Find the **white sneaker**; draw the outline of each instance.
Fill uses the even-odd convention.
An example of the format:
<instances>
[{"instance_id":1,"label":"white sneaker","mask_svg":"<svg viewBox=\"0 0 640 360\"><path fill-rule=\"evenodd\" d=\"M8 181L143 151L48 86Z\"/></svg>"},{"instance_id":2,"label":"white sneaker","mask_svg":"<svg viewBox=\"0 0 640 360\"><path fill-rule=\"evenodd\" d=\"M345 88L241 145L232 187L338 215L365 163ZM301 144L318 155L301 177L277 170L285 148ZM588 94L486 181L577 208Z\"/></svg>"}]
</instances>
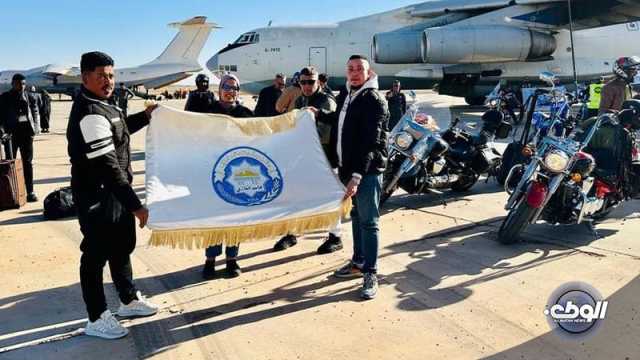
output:
<instances>
[{"instance_id":1,"label":"white sneaker","mask_svg":"<svg viewBox=\"0 0 640 360\"><path fill-rule=\"evenodd\" d=\"M85 328L85 334L89 336L93 336L105 339L116 339L124 337L128 334L128 330L118 322L109 310L105 310L95 322L88 321L88 322Z\"/></svg>"},{"instance_id":2,"label":"white sneaker","mask_svg":"<svg viewBox=\"0 0 640 360\"><path fill-rule=\"evenodd\" d=\"M365 273L364 278L363 287L361 291L361 298L369 300L375 298L377 294L378 290L378 280L376 274L370 273Z\"/></svg>"},{"instance_id":3,"label":"white sneaker","mask_svg":"<svg viewBox=\"0 0 640 360\"><path fill-rule=\"evenodd\" d=\"M150 302L138 291L136 294L136 298L127 305L121 304L116 314L121 317L139 317L150 316L156 314L158 310L158 306Z\"/></svg>"}]
</instances>

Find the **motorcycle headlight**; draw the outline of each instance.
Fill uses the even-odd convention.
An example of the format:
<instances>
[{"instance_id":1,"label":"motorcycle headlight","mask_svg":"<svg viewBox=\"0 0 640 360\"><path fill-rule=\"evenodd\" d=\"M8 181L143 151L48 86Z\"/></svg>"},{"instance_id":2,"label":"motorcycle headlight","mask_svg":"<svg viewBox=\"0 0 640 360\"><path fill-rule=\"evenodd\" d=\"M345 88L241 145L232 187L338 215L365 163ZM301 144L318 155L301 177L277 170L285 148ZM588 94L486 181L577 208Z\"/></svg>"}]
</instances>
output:
<instances>
[{"instance_id":1,"label":"motorcycle headlight","mask_svg":"<svg viewBox=\"0 0 640 360\"><path fill-rule=\"evenodd\" d=\"M406 132L400 132L395 138L395 143L399 148L403 150L407 150L411 145L413 141L413 137L409 134Z\"/></svg>"},{"instance_id":2,"label":"motorcycle headlight","mask_svg":"<svg viewBox=\"0 0 640 360\"><path fill-rule=\"evenodd\" d=\"M559 173L564 171L567 169L570 160L568 155L562 151L556 150L552 150L545 155L544 160L544 164L547 169L553 172Z\"/></svg>"}]
</instances>

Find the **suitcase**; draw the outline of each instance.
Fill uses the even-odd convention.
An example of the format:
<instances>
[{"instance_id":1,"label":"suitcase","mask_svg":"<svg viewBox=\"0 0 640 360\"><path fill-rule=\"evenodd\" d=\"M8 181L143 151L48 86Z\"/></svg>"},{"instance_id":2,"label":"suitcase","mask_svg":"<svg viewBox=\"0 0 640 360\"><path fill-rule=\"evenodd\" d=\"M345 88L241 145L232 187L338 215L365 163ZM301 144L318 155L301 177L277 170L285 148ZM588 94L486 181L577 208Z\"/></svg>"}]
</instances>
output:
<instances>
[{"instance_id":1,"label":"suitcase","mask_svg":"<svg viewBox=\"0 0 640 360\"><path fill-rule=\"evenodd\" d=\"M15 209L23 206L26 202L26 189L24 177L23 167L21 159L12 159L13 157L12 153L7 154L7 159L0 160L0 210L11 209ZM8 142L11 144L9 139Z\"/></svg>"}]
</instances>

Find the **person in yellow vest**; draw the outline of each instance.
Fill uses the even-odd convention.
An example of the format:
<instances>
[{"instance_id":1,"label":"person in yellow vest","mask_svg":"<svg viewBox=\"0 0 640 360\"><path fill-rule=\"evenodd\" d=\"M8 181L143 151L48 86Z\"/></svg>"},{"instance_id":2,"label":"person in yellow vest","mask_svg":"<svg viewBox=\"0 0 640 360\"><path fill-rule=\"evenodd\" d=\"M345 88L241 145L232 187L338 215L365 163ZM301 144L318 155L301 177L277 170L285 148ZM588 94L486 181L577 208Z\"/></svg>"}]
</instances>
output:
<instances>
[{"instance_id":1,"label":"person in yellow vest","mask_svg":"<svg viewBox=\"0 0 640 360\"><path fill-rule=\"evenodd\" d=\"M604 78L602 78L597 82L591 83L589 86L589 100L587 105L588 111L588 118L592 117L597 116L599 111L601 99L601 92L604 85Z\"/></svg>"},{"instance_id":2,"label":"person in yellow vest","mask_svg":"<svg viewBox=\"0 0 640 360\"><path fill-rule=\"evenodd\" d=\"M634 57L624 57L620 58L614 63L613 70L615 78L606 83L602 88L601 95L601 99L599 109L599 114L613 112L617 112L621 110L624 101L632 98L632 91L629 85L632 83L640 65L640 57L632 56Z\"/></svg>"}]
</instances>

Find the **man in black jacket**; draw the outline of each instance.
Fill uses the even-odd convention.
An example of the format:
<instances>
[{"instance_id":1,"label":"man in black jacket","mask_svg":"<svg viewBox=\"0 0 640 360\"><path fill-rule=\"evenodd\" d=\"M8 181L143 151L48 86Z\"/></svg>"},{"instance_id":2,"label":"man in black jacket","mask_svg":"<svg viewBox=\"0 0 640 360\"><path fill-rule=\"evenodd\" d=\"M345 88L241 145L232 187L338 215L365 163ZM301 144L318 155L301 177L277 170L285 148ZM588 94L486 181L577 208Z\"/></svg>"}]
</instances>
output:
<instances>
[{"instance_id":1,"label":"man in black jacket","mask_svg":"<svg viewBox=\"0 0 640 360\"><path fill-rule=\"evenodd\" d=\"M124 83L120 83L119 87L115 90L113 95L115 104L122 110L125 117L127 116L128 112L128 101L136 96L130 89L126 87Z\"/></svg>"},{"instance_id":2,"label":"man in black jacket","mask_svg":"<svg viewBox=\"0 0 640 360\"><path fill-rule=\"evenodd\" d=\"M216 100L215 95L209 89L209 77L204 74L198 74L195 81L197 89L189 93L185 107L185 111L204 113L210 113L212 107Z\"/></svg>"},{"instance_id":3,"label":"man in black jacket","mask_svg":"<svg viewBox=\"0 0 640 360\"><path fill-rule=\"evenodd\" d=\"M40 109L40 113L41 129L43 133L50 133L50 126L51 104L51 98L49 93L45 90L41 88L40 94L42 101L42 106Z\"/></svg>"},{"instance_id":4,"label":"man in black jacket","mask_svg":"<svg viewBox=\"0 0 640 360\"><path fill-rule=\"evenodd\" d=\"M267 117L279 115L279 113L276 109L276 103L280 96L281 96L286 84L286 77L282 74L278 73L275 77L272 85L264 88L260 91L257 104L254 112L256 117Z\"/></svg>"},{"instance_id":5,"label":"man in black jacket","mask_svg":"<svg viewBox=\"0 0 640 360\"><path fill-rule=\"evenodd\" d=\"M390 113L389 129L393 129L398 122L406 112L407 106L406 98L405 94L401 90L401 84L399 80L395 80L392 85L392 89L386 93L386 100L387 100Z\"/></svg>"},{"instance_id":6,"label":"man in black jacket","mask_svg":"<svg viewBox=\"0 0 640 360\"><path fill-rule=\"evenodd\" d=\"M347 64L347 81L346 88L342 90L337 100L338 105L337 112L328 115L315 111L318 120L332 124L331 141L332 163L337 165L340 179L346 186L346 197L352 197L354 206L351 213L354 248L354 254L351 261L333 274L338 277L345 278L364 275L364 281L361 296L367 300L376 297L378 285L376 274L379 237L379 204L382 182L382 174L386 166L387 156L386 150L389 114L387 102L378 92L378 83L377 76L371 69L367 58L360 55L352 55Z\"/></svg>"},{"instance_id":7,"label":"man in black jacket","mask_svg":"<svg viewBox=\"0 0 640 360\"><path fill-rule=\"evenodd\" d=\"M107 308L103 286L103 268L107 262L121 302L117 315L123 317L148 316L157 313L157 306L147 301L133 285L130 257L136 243L135 217L139 219L140 227L145 227L148 217L148 210L141 203L131 185L133 177L131 166L130 135L148 125L153 107L124 119L122 110L110 101L114 88L114 78L113 61L107 54L96 52L83 54L81 61L82 85L80 93L74 100L67 129L68 151L71 162L71 183L74 201L77 205L80 228L84 237L80 246L82 253L80 268L81 287L89 318L85 331L87 335L110 339L126 336L128 332L113 316Z\"/></svg>"},{"instance_id":8,"label":"man in black jacket","mask_svg":"<svg viewBox=\"0 0 640 360\"><path fill-rule=\"evenodd\" d=\"M11 135L11 149L9 146L9 142L5 143L5 153L8 154L12 153L15 158L19 149L23 164L23 168L28 202L35 202L39 200L34 192L33 179L33 146L34 136L40 133L40 125L39 102L35 94L27 91L26 84L26 78L21 74L15 74L12 78L12 89L0 95L0 136L6 133Z\"/></svg>"},{"instance_id":9,"label":"man in black jacket","mask_svg":"<svg viewBox=\"0 0 640 360\"><path fill-rule=\"evenodd\" d=\"M329 77L326 73L321 73L319 76L318 80L320 87L322 91L333 96L333 89L328 85Z\"/></svg>"}]
</instances>

